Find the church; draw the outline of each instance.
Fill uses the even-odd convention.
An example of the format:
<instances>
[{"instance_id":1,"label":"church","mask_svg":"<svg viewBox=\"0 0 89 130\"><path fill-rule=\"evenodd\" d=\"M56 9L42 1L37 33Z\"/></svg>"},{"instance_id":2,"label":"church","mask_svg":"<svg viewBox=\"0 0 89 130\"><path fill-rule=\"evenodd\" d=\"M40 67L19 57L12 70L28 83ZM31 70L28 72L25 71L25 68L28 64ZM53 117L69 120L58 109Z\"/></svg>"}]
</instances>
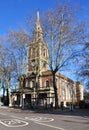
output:
<instances>
[{"instance_id":1,"label":"church","mask_svg":"<svg viewBox=\"0 0 89 130\"><path fill-rule=\"evenodd\" d=\"M28 64L27 65L27 73L25 76L24 74L18 77L18 89L12 92L12 95L13 105L20 105L18 106L25 108L25 107L32 108L30 107L39 108L46 108L44 107L50 108L51 103L53 103L53 107L55 103L54 89L53 86L53 79L51 71L52 70L48 70L48 65L47 67L48 59L48 47L46 42L44 41L43 36L43 32L40 21L39 12L37 12L36 24L33 33L33 38L29 45L27 53ZM62 101L63 102L65 107L69 105L69 103L78 104L79 101L83 99L83 87L81 83L80 82L76 82L62 74L58 72L56 74L56 84L57 88L58 100L59 108Z\"/></svg>"}]
</instances>

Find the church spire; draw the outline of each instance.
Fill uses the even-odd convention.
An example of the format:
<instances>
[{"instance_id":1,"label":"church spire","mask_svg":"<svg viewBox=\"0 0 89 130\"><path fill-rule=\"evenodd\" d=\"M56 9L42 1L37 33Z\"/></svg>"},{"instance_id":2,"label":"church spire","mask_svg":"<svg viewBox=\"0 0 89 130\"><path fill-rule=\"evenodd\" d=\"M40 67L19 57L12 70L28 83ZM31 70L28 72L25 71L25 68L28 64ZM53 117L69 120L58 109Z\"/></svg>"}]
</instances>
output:
<instances>
[{"instance_id":1,"label":"church spire","mask_svg":"<svg viewBox=\"0 0 89 130\"><path fill-rule=\"evenodd\" d=\"M39 12L37 10L37 20L36 24L39 25L40 25L40 21Z\"/></svg>"},{"instance_id":2,"label":"church spire","mask_svg":"<svg viewBox=\"0 0 89 130\"><path fill-rule=\"evenodd\" d=\"M40 20L39 12L37 11L36 21L35 28L33 34L33 41L35 41L35 42L39 40L43 40L43 33L41 25Z\"/></svg>"}]
</instances>

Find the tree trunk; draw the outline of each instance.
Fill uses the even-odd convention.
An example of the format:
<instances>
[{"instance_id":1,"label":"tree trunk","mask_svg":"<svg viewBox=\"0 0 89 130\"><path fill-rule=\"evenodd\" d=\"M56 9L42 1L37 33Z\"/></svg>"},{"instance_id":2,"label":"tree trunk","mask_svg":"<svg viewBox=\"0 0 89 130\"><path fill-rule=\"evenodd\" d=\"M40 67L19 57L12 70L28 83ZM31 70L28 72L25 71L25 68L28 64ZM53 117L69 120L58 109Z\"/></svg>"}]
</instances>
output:
<instances>
[{"instance_id":1,"label":"tree trunk","mask_svg":"<svg viewBox=\"0 0 89 130\"><path fill-rule=\"evenodd\" d=\"M8 89L6 89L7 95L6 101L6 105L9 106L9 96Z\"/></svg>"},{"instance_id":2,"label":"tree trunk","mask_svg":"<svg viewBox=\"0 0 89 130\"><path fill-rule=\"evenodd\" d=\"M12 105L10 92L10 83L8 81L8 91L9 103L9 107L13 106Z\"/></svg>"},{"instance_id":3,"label":"tree trunk","mask_svg":"<svg viewBox=\"0 0 89 130\"><path fill-rule=\"evenodd\" d=\"M3 85L3 103L5 106L5 89Z\"/></svg>"},{"instance_id":4,"label":"tree trunk","mask_svg":"<svg viewBox=\"0 0 89 130\"><path fill-rule=\"evenodd\" d=\"M56 84L55 80L56 82L55 77L55 72L52 72L53 76L53 85L55 98L55 109L58 109L58 99L57 88Z\"/></svg>"}]
</instances>

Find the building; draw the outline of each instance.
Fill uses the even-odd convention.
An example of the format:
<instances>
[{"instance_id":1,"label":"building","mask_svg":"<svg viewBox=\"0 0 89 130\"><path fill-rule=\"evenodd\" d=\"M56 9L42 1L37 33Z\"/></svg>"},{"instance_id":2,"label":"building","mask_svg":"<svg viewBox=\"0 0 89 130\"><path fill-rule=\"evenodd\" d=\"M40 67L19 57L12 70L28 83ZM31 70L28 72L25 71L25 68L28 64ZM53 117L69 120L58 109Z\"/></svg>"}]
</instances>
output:
<instances>
[{"instance_id":1,"label":"building","mask_svg":"<svg viewBox=\"0 0 89 130\"><path fill-rule=\"evenodd\" d=\"M43 32L42 30L39 16L39 12L37 12L36 26L33 32L33 38L29 45L27 53L28 60L27 69L27 73L26 75L22 75L18 78L19 82L19 87L17 91L13 92L13 101L19 105L25 107L29 106L30 107L50 107L50 105L52 102L54 106L55 101L53 85L53 79L51 71L47 69L49 68L47 67L48 59L48 48L46 43L43 38ZM61 102L63 102L66 107L71 101L73 104L76 103L83 98L83 90L82 86L80 82L76 82L65 76L59 73L56 73L56 81L59 105L60 107Z\"/></svg>"}]
</instances>

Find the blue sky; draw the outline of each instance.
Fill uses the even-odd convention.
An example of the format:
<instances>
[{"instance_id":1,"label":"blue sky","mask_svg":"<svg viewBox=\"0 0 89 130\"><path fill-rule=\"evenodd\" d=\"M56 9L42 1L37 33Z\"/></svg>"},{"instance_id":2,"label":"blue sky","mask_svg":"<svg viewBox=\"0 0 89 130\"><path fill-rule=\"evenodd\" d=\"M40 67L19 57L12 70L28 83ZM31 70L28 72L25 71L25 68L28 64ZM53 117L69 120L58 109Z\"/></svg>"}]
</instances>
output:
<instances>
[{"instance_id":1,"label":"blue sky","mask_svg":"<svg viewBox=\"0 0 89 130\"><path fill-rule=\"evenodd\" d=\"M2 33L6 32L7 29L11 27L11 28L15 28L16 24L21 23L22 23L26 20L25 19L29 13L29 12L33 12L37 10L40 10L38 11L42 12L48 8L51 7L53 7L54 0L0 0L0 34L4 34Z\"/></svg>"},{"instance_id":2,"label":"blue sky","mask_svg":"<svg viewBox=\"0 0 89 130\"><path fill-rule=\"evenodd\" d=\"M55 0L0 0L0 35L3 35L8 29L9 28L16 28L17 24L21 23L22 24L23 24L26 18L30 11L32 14L34 11L39 10L40 12L40 13L49 8L53 8L54 6ZM73 5L75 4L78 5L82 8L83 8L83 11L80 15L79 13L79 17L82 19L84 19L88 22L86 23L89 23L89 0L57 0L61 2L67 1L66 2L70 1L72 6Z\"/></svg>"},{"instance_id":3,"label":"blue sky","mask_svg":"<svg viewBox=\"0 0 89 130\"><path fill-rule=\"evenodd\" d=\"M22 26L25 22L26 18L30 12L31 13L33 14L36 10L39 10L40 14L44 11L50 8L54 8L54 4L56 0L0 0L0 34L1 36L5 34L9 28L15 29L15 27L16 29L18 24L22 24ZM83 20L87 21L87 28L89 31L89 0L58 0L58 1L63 2L69 3L67 2L69 1L71 6L75 4L78 6L80 6L81 9L83 9L78 15L80 19L85 19ZM68 77L72 78L71 74L68 72L70 71L66 72L65 72L67 76L70 76Z\"/></svg>"}]
</instances>

